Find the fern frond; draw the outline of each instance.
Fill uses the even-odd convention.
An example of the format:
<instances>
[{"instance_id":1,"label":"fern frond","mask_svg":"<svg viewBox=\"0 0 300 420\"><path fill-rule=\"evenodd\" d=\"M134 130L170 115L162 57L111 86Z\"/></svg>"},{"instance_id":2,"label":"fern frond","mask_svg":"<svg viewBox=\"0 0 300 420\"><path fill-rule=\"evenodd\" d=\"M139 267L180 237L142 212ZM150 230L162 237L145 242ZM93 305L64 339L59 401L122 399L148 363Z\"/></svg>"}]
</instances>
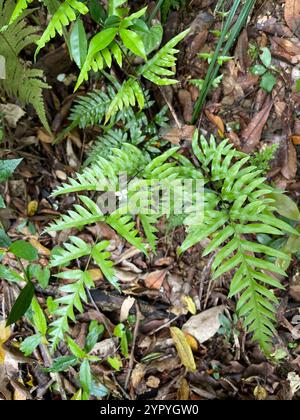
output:
<instances>
[{"instance_id":1,"label":"fern frond","mask_svg":"<svg viewBox=\"0 0 300 420\"><path fill-rule=\"evenodd\" d=\"M156 253L156 246L158 238L157 238L156 234L158 230L156 226L160 217L160 215L139 214L138 216L141 222L146 238L147 242L150 246L152 251Z\"/></svg>"},{"instance_id":2,"label":"fern frond","mask_svg":"<svg viewBox=\"0 0 300 420\"><path fill-rule=\"evenodd\" d=\"M85 290L85 287L90 288L94 287L94 284L90 274L88 272L84 272L80 270L70 270L57 275L58 279L71 280L75 282L68 285L59 287L59 291L64 295L54 301L57 306L57 308L54 313L55 320L50 325L49 332L52 351L55 351L59 343L64 340L64 334L69 331L69 320L76 322L74 311L76 308L81 314L83 310L82 302L87 302L87 298Z\"/></svg>"},{"instance_id":3,"label":"fern frond","mask_svg":"<svg viewBox=\"0 0 300 420\"><path fill-rule=\"evenodd\" d=\"M77 0L64 0L60 5L54 14L42 36L41 36L37 42L37 49L35 53L36 57L40 51L57 33L61 35L63 34L63 28L70 24L71 22L75 21L77 17L76 12L85 15L89 10L85 4Z\"/></svg>"},{"instance_id":4,"label":"fern frond","mask_svg":"<svg viewBox=\"0 0 300 420\"><path fill-rule=\"evenodd\" d=\"M110 245L109 241L102 241L102 242L94 246L91 255L94 261L99 267L105 277L116 289L120 291L120 287L117 279L115 275L115 271L113 267L114 266L113 262L109 259L111 256L110 252L106 251L107 247Z\"/></svg>"},{"instance_id":5,"label":"fern frond","mask_svg":"<svg viewBox=\"0 0 300 420\"><path fill-rule=\"evenodd\" d=\"M103 30L97 34L91 39L86 59L82 67L75 88L75 92L85 80L88 80L88 75L91 70L95 72L103 70L107 66L111 67L112 61L112 56L114 56L117 62L122 65L122 53L116 42L113 41L118 32L118 28L108 28Z\"/></svg>"},{"instance_id":6,"label":"fern frond","mask_svg":"<svg viewBox=\"0 0 300 420\"><path fill-rule=\"evenodd\" d=\"M9 24L11 24L16 20L23 14L24 10L28 8L29 4L33 2L35 0L18 0L16 5L14 9L10 19Z\"/></svg>"},{"instance_id":7,"label":"fern frond","mask_svg":"<svg viewBox=\"0 0 300 420\"><path fill-rule=\"evenodd\" d=\"M136 225L131 216L126 214L124 215L117 213L108 216L106 220L107 224L111 226L119 235L132 245L147 255L147 249L145 245L142 238L138 234L138 230L136 229Z\"/></svg>"},{"instance_id":8,"label":"fern frond","mask_svg":"<svg viewBox=\"0 0 300 420\"><path fill-rule=\"evenodd\" d=\"M86 225L96 223L104 220L103 214L98 206L89 198L85 196L81 196L79 197L86 207L86 208L79 204L74 205L74 210L70 210L67 215L63 215L59 220L57 220L53 223L47 228L46 232L50 232L66 230L70 229L75 228L79 229Z\"/></svg>"},{"instance_id":9,"label":"fern frond","mask_svg":"<svg viewBox=\"0 0 300 420\"><path fill-rule=\"evenodd\" d=\"M94 91L87 94L76 99L75 104L72 108L71 113L69 118L71 122L71 128L78 126L81 128L86 128L90 126L99 125L102 123L108 110L110 104L115 94L114 89L110 86L108 86L107 93L102 91Z\"/></svg>"},{"instance_id":10,"label":"fern frond","mask_svg":"<svg viewBox=\"0 0 300 420\"><path fill-rule=\"evenodd\" d=\"M116 148L121 149L125 143L128 143L128 134L121 129L111 129L101 136L96 139L89 153L88 158L85 162L85 167L92 163L96 163L99 157L108 158L111 154L112 149Z\"/></svg>"},{"instance_id":11,"label":"fern frond","mask_svg":"<svg viewBox=\"0 0 300 420\"><path fill-rule=\"evenodd\" d=\"M116 94L113 99L107 111L106 116L105 123L107 123L118 111L122 111L124 107L134 107L137 103L141 111L144 108L145 102L144 94L142 89L140 86L138 81L132 78L130 78L124 82L120 89Z\"/></svg>"},{"instance_id":12,"label":"fern frond","mask_svg":"<svg viewBox=\"0 0 300 420\"><path fill-rule=\"evenodd\" d=\"M262 172L254 166L248 164L248 157L233 150L227 139L218 145L213 137L208 142L202 135L199 144L197 132L193 142L193 149L206 174L207 182L211 183L214 193L205 189L204 198L204 216L201 220L198 214L191 214L185 221L188 227L188 235L181 247L182 252L206 238L211 238L211 242L204 251L203 256L216 252L212 267L215 278L235 271L230 288L230 297L241 294L237 306L238 313L244 318L244 325L248 332L253 334L253 338L265 352L269 351L275 329L277 297L267 287L283 288L280 283L270 274L285 276L284 271L274 263L271 259L289 260L289 256L280 251L251 241L248 235L262 233L281 235L295 230L285 222L278 219L274 216L274 201L268 197L272 188L265 185L265 178L260 176Z\"/></svg>"},{"instance_id":13,"label":"fern frond","mask_svg":"<svg viewBox=\"0 0 300 420\"><path fill-rule=\"evenodd\" d=\"M91 254L92 247L81 239L76 237L70 236L70 243L65 243L64 246L65 249L61 248L55 253L52 258L50 264L53 267L69 265L70 262Z\"/></svg>"},{"instance_id":14,"label":"fern frond","mask_svg":"<svg viewBox=\"0 0 300 420\"><path fill-rule=\"evenodd\" d=\"M149 60L143 65L139 67L137 71L138 75L142 76L155 84L160 85L169 85L178 83L178 81L169 77L174 76L175 72L168 69L173 68L176 64L176 54L180 51L173 48L182 40L183 40L190 30L189 29L179 34L172 39L163 47Z\"/></svg>"},{"instance_id":15,"label":"fern frond","mask_svg":"<svg viewBox=\"0 0 300 420\"><path fill-rule=\"evenodd\" d=\"M29 45L36 42L39 38L37 34L38 29L32 26L28 26L23 18L31 12L28 10L14 19L13 23L0 32L0 55L4 56L6 61L6 78L1 81L1 85L9 96L17 96L22 106L29 104L33 106L46 129L50 131L46 116L43 98L43 89L50 88L43 80L43 74L42 70L29 68L26 64L21 61L18 56L23 49ZM7 23L13 11L15 3L12 1L6 1L2 0L2 6L0 14L0 27L4 27Z\"/></svg>"}]
</instances>

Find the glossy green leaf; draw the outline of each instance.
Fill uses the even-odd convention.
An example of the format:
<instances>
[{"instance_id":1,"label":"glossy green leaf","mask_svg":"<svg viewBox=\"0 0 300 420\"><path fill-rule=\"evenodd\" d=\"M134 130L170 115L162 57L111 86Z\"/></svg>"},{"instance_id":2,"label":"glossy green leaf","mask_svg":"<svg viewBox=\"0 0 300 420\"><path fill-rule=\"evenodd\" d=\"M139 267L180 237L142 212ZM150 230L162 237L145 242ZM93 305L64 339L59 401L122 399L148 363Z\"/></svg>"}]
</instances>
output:
<instances>
[{"instance_id":1,"label":"glossy green leaf","mask_svg":"<svg viewBox=\"0 0 300 420\"><path fill-rule=\"evenodd\" d=\"M82 21L79 17L75 23L72 29L70 36L70 43L72 56L77 66L81 69L83 65L87 55L88 44L87 37L84 26Z\"/></svg>"},{"instance_id":2,"label":"glossy green leaf","mask_svg":"<svg viewBox=\"0 0 300 420\"><path fill-rule=\"evenodd\" d=\"M36 297L34 297L32 301L33 319L34 324L37 329L42 336L45 337L47 333L47 321L43 311L39 304L39 303Z\"/></svg>"},{"instance_id":3,"label":"glossy green leaf","mask_svg":"<svg viewBox=\"0 0 300 420\"><path fill-rule=\"evenodd\" d=\"M23 352L26 357L31 355L41 342L41 336L40 334L36 334L26 338L21 344L20 346L20 350Z\"/></svg>"},{"instance_id":4,"label":"glossy green leaf","mask_svg":"<svg viewBox=\"0 0 300 420\"><path fill-rule=\"evenodd\" d=\"M269 68L271 65L272 60L272 56L270 51L269 48L263 47L265 48L261 48L262 53L260 54L260 58L263 64L266 68Z\"/></svg>"},{"instance_id":5,"label":"glossy green leaf","mask_svg":"<svg viewBox=\"0 0 300 420\"><path fill-rule=\"evenodd\" d=\"M120 36L124 44L130 51L136 55L145 59L146 60L147 59L146 54L145 48L142 40L140 36L136 33L130 30L126 29L121 29L120 32Z\"/></svg>"},{"instance_id":6,"label":"glossy green leaf","mask_svg":"<svg viewBox=\"0 0 300 420\"><path fill-rule=\"evenodd\" d=\"M282 193L272 193L271 198L275 200L275 204L276 210L280 215L292 220L296 221L300 221L300 212L298 207L296 203L289 197L286 194Z\"/></svg>"},{"instance_id":7,"label":"glossy green leaf","mask_svg":"<svg viewBox=\"0 0 300 420\"><path fill-rule=\"evenodd\" d=\"M73 355L80 359L84 359L87 355L84 350L82 350L72 338L69 337L67 338L68 346Z\"/></svg>"},{"instance_id":8,"label":"glossy green leaf","mask_svg":"<svg viewBox=\"0 0 300 420\"><path fill-rule=\"evenodd\" d=\"M80 383L83 390L83 393L84 399L88 399L91 393L92 385L92 378L90 366L88 360L84 360L80 368Z\"/></svg>"},{"instance_id":9,"label":"glossy green leaf","mask_svg":"<svg viewBox=\"0 0 300 420\"><path fill-rule=\"evenodd\" d=\"M23 240L21 240L14 242L9 248L9 252L13 253L16 257L29 261L34 261L38 259L38 253L36 249L30 243Z\"/></svg>"},{"instance_id":10,"label":"glossy green leaf","mask_svg":"<svg viewBox=\"0 0 300 420\"><path fill-rule=\"evenodd\" d=\"M63 372L68 371L69 367L77 365L78 361L77 357L73 355L63 356L58 358L54 360L52 366L49 368L45 369L46 372L52 373L59 372Z\"/></svg>"},{"instance_id":11,"label":"glossy green leaf","mask_svg":"<svg viewBox=\"0 0 300 420\"><path fill-rule=\"evenodd\" d=\"M267 72L262 76L260 84L260 87L266 91L266 92L271 93L273 89L277 82L277 80L275 76L270 72Z\"/></svg>"},{"instance_id":12,"label":"glossy green leaf","mask_svg":"<svg viewBox=\"0 0 300 420\"><path fill-rule=\"evenodd\" d=\"M33 298L35 289L34 290L34 285L30 282L28 282L26 286L23 288L12 309L8 317L7 323L7 327L15 323L22 318L22 316L26 313L30 306Z\"/></svg>"}]
</instances>

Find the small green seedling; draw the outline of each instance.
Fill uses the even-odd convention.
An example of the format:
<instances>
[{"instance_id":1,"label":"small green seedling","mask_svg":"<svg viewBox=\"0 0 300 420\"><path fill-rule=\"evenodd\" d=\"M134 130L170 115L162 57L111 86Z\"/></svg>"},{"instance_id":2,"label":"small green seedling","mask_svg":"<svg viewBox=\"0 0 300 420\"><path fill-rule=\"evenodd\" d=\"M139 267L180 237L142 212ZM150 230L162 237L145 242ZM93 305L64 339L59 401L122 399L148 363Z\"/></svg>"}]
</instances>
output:
<instances>
[{"instance_id":1,"label":"small green seedling","mask_svg":"<svg viewBox=\"0 0 300 420\"><path fill-rule=\"evenodd\" d=\"M277 70L272 64L272 56L270 50L267 48L262 48L259 57L261 64L254 65L251 69L252 74L256 75L261 77L260 82L260 87L267 92L271 93L277 81L277 77L273 74L277 72Z\"/></svg>"}]
</instances>

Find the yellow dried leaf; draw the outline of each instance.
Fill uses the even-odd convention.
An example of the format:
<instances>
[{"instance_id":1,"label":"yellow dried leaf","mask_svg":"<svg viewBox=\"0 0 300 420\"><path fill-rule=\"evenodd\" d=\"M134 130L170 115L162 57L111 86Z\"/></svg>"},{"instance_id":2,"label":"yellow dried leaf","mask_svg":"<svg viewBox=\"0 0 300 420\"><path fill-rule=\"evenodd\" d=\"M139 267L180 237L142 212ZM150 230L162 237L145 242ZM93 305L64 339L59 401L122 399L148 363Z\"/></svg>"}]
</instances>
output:
<instances>
[{"instance_id":1,"label":"yellow dried leaf","mask_svg":"<svg viewBox=\"0 0 300 420\"><path fill-rule=\"evenodd\" d=\"M2 344L6 342L9 338L11 333L11 331L9 327L6 327L6 323L5 321L1 321L0 324L0 365L3 364L4 364L5 358L5 351L2 346Z\"/></svg>"},{"instance_id":2,"label":"yellow dried leaf","mask_svg":"<svg viewBox=\"0 0 300 420\"><path fill-rule=\"evenodd\" d=\"M196 366L192 350L184 334L179 328L175 327L171 327L170 330L172 338L176 347L177 351L182 363L188 370L192 372L196 370Z\"/></svg>"},{"instance_id":3,"label":"yellow dried leaf","mask_svg":"<svg viewBox=\"0 0 300 420\"><path fill-rule=\"evenodd\" d=\"M190 392L190 390L188 381L184 378L181 381L180 386L177 393L177 400L183 401L185 400L189 400Z\"/></svg>"},{"instance_id":4,"label":"yellow dried leaf","mask_svg":"<svg viewBox=\"0 0 300 420\"><path fill-rule=\"evenodd\" d=\"M196 315L197 311L196 306L193 300L190 296L185 296L184 295L183 300L188 310L192 315Z\"/></svg>"},{"instance_id":5,"label":"yellow dried leaf","mask_svg":"<svg viewBox=\"0 0 300 420\"><path fill-rule=\"evenodd\" d=\"M72 400L78 401L82 399L82 391L81 389L79 390L75 393L71 399Z\"/></svg>"},{"instance_id":6,"label":"yellow dried leaf","mask_svg":"<svg viewBox=\"0 0 300 420\"><path fill-rule=\"evenodd\" d=\"M40 255L46 256L50 256L51 252L48 248L45 247L39 242L35 239L33 238L31 238L29 242L30 242L33 247L36 248L36 249Z\"/></svg>"},{"instance_id":7,"label":"yellow dried leaf","mask_svg":"<svg viewBox=\"0 0 300 420\"><path fill-rule=\"evenodd\" d=\"M35 215L38 209L38 201L34 200L34 201L29 202L27 209L27 213L29 217L31 217Z\"/></svg>"},{"instance_id":8,"label":"yellow dried leaf","mask_svg":"<svg viewBox=\"0 0 300 420\"><path fill-rule=\"evenodd\" d=\"M259 385L254 389L254 395L256 399L257 400L262 401L267 399L268 398L268 394L265 388Z\"/></svg>"},{"instance_id":9,"label":"yellow dried leaf","mask_svg":"<svg viewBox=\"0 0 300 420\"><path fill-rule=\"evenodd\" d=\"M192 336L189 334L184 332L184 334L193 352L197 351L198 349L198 343L196 339Z\"/></svg>"}]
</instances>

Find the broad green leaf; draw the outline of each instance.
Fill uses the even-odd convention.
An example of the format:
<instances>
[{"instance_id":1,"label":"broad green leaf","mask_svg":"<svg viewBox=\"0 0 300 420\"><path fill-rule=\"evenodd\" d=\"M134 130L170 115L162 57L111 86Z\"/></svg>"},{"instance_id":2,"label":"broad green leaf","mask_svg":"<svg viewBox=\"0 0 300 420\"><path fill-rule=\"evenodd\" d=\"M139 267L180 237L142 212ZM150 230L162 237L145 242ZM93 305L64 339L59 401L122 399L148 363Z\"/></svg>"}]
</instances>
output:
<instances>
[{"instance_id":1,"label":"broad green leaf","mask_svg":"<svg viewBox=\"0 0 300 420\"><path fill-rule=\"evenodd\" d=\"M21 240L14 242L9 248L9 252L13 253L16 257L29 261L33 261L38 259L38 253L36 249L29 243L23 240Z\"/></svg>"},{"instance_id":2,"label":"broad green leaf","mask_svg":"<svg viewBox=\"0 0 300 420\"><path fill-rule=\"evenodd\" d=\"M126 4L126 0L109 0L108 3L108 8L109 16L110 16L114 15L119 16L119 13L118 8L124 4L125 2Z\"/></svg>"},{"instance_id":3,"label":"broad green leaf","mask_svg":"<svg viewBox=\"0 0 300 420\"><path fill-rule=\"evenodd\" d=\"M72 56L77 66L81 69L83 65L87 55L88 44L87 37L84 26L82 21L79 17L74 25L70 35L70 43Z\"/></svg>"},{"instance_id":4,"label":"broad green leaf","mask_svg":"<svg viewBox=\"0 0 300 420\"><path fill-rule=\"evenodd\" d=\"M0 228L0 248L7 248L11 245L12 241L11 240L4 230Z\"/></svg>"},{"instance_id":5,"label":"broad green leaf","mask_svg":"<svg viewBox=\"0 0 300 420\"><path fill-rule=\"evenodd\" d=\"M106 16L106 12L103 6L99 0L88 0L88 5L90 13L91 16L94 21L99 24L100 23L105 20Z\"/></svg>"},{"instance_id":6,"label":"broad green leaf","mask_svg":"<svg viewBox=\"0 0 300 420\"><path fill-rule=\"evenodd\" d=\"M271 53L269 49L265 47L266 48L261 48L262 53L260 54L260 58L265 67L268 68L271 66L272 58L272 57Z\"/></svg>"},{"instance_id":7,"label":"broad green leaf","mask_svg":"<svg viewBox=\"0 0 300 420\"><path fill-rule=\"evenodd\" d=\"M6 181L13 173L17 167L22 161L22 159L16 159L12 160L0 160L0 183Z\"/></svg>"},{"instance_id":8,"label":"broad green leaf","mask_svg":"<svg viewBox=\"0 0 300 420\"><path fill-rule=\"evenodd\" d=\"M19 282L24 280L17 272L10 268L0 265L0 278L6 280L10 282Z\"/></svg>"},{"instance_id":9,"label":"broad green leaf","mask_svg":"<svg viewBox=\"0 0 300 420\"><path fill-rule=\"evenodd\" d=\"M7 327L17 322L27 311L31 304L35 289L34 290L34 285L30 282L28 282L26 286L23 288L12 309L8 317L7 323Z\"/></svg>"},{"instance_id":10,"label":"broad green leaf","mask_svg":"<svg viewBox=\"0 0 300 420\"><path fill-rule=\"evenodd\" d=\"M83 390L83 399L88 399L91 393L92 383L92 378L90 366L88 360L84 360L80 368L80 376L79 374L80 379L80 383Z\"/></svg>"},{"instance_id":11,"label":"broad green leaf","mask_svg":"<svg viewBox=\"0 0 300 420\"><path fill-rule=\"evenodd\" d=\"M276 84L277 80L275 76L270 72L267 72L262 76L260 84L260 87L266 91L266 92L271 93L273 89Z\"/></svg>"},{"instance_id":12,"label":"broad green leaf","mask_svg":"<svg viewBox=\"0 0 300 420\"><path fill-rule=\"evenodd\" d=\"M271 198L275 200L275 204L276 210L280 215L292 220L300 222L300 212L298 207L296 203L289 197L286 194L282 193L274 193L270 195L270 199Z\"/></svg>"},{"instance_id":13,"label":"broad green leaf","mask_svg":"<svg viewBox=\"0 0 300 420\"><path fill-rule=\"evenodd\" d=\"M20 346L20 350L23 352L26 357L31 355L41 342L42 337L41 336L40 334L36 334L26 338L21 344Z\"/></svg>"},{"instance_id":14,"label":"broad green leaf","mask_svg":"<svg viewBox=\"0 0 300 420\"><path fill-rule=\"evenodd\" d=\"M47 323L46 318L42 309L40 306L38 301L36 297L34 297L32 301L33 319L34 324L37 329L42 336L45 337L47 333Z\"/></svg>"},{"instance_id":15,"label":"broad green leaf","mask_svg":"<svg viewBox=\"0 0 300 420\"><path fill-rule=\"evenodd\" d=\"M193 353L191 348L184 334L179 328L175 327L171 327L170 329L171 335L173 340L179 356L183 365L185 366L188 371L193 372L196 370L196 366Z\"/></svg>"},{"instance_id":16,"label":"broad green leaf","mask_svg":"<svg viewBox=\"0 0 300 420\"><path fill-rule=\"evenodd\" d=\"M118 372L122 369L123 365L122 361L120 357L116 356L117 357L108 357L107 359L108 363L112 366L112 368Z\"/></svg>"},{"instance_id":17,"label":"broad green leaf","mask_svg":"<svg viewBox=\"0 0 300 420\"><path fill-rule=\"evenodd\" d=\"M130 30L126 29L121 29L120 32L120 36L125 46L132 52L136 55L145 59L146 60L147 59L146 54L145 48L142 40L140 36L136 33Z\"/></svg>"},{"instance_id":18,"label":"broad green leaf","mask_svg":"<svg viewBox=\"0 0 300 420\"><path fill-rule=\"evenodd\" d=\"M162 41L163 35L163 29L161 24L160 23L156 23L156 24L152 26L148 32L140 32L139 30L139 34L143 42L145 49L145 51L147 55L156 50L160 45Z\"/></svg>"},{"instance_id":19,"label":"broad green leaf","mask_svg":"<svg viewBox=\"0 0 300 420\"><path fill-rule=\"evenodd\" d=\"M89 46L88 55L93 55L109 46L115 37L119 29L115 28L109 28L103 30L92 38L92 39Z\"/></svg>"},{"instance_id":20,"label":"broad green leaf","mask_svg":"<svg viewBox=\"0 0 300 420\"><path fill-rule=\"evenodd\" d=\"M38 282L40 286L44 289L46 289L48 286L51 274L50 270L46 267L44 268L39 265L32 265L31 268L31 274Z\"/></svg>"},{"instance_id":21,"label":"broad green leaf","mask_svg":"<svg viewBox=\"0 0 300 420\"><path fill-rule=\"evenodd\" d=\"M267 69L264 66L260 65L256 65L251 68L251 71L254 75L261 76L266 73Z\"/></svg>"},{"instance_id":22,"label":"broad green leaf","mask_svg":"<svg viewBox=\"0 0 300 420\"><path fill-rule=\"evenodd\" d=\"M95 320L90 323L89 330L86 340L85 349L86 353L90 353L98 341L100 337L104 332L104 326L99 324L96 320Z\"/></svg>"},{"instance_id":23,"label":"broad green leaf","mask_svg":"<svg viewBox=\"0 0 300 420\"><path fill-rule=\"evenodd\" d=\"M84 359L87 355L84 350L81 349L72 338L69 337L67 338L68 346L73 355L80 359Z\"/></svg>"},{"instance_id":24,"label":"broad green leaf","mask_svg":"<svg viewBox=\"0 0 300 420\"><path fill-rule=\"evenodd\" d=\"M69 356L63 356L58 358L54 360L52 366L49 368L45 369L45 371L50 373L59 372L63 372L68 371L69 367L74 366L78 363L78 359L76 356L72 355L67 355Z\"/></svg>"}]
</instances>

